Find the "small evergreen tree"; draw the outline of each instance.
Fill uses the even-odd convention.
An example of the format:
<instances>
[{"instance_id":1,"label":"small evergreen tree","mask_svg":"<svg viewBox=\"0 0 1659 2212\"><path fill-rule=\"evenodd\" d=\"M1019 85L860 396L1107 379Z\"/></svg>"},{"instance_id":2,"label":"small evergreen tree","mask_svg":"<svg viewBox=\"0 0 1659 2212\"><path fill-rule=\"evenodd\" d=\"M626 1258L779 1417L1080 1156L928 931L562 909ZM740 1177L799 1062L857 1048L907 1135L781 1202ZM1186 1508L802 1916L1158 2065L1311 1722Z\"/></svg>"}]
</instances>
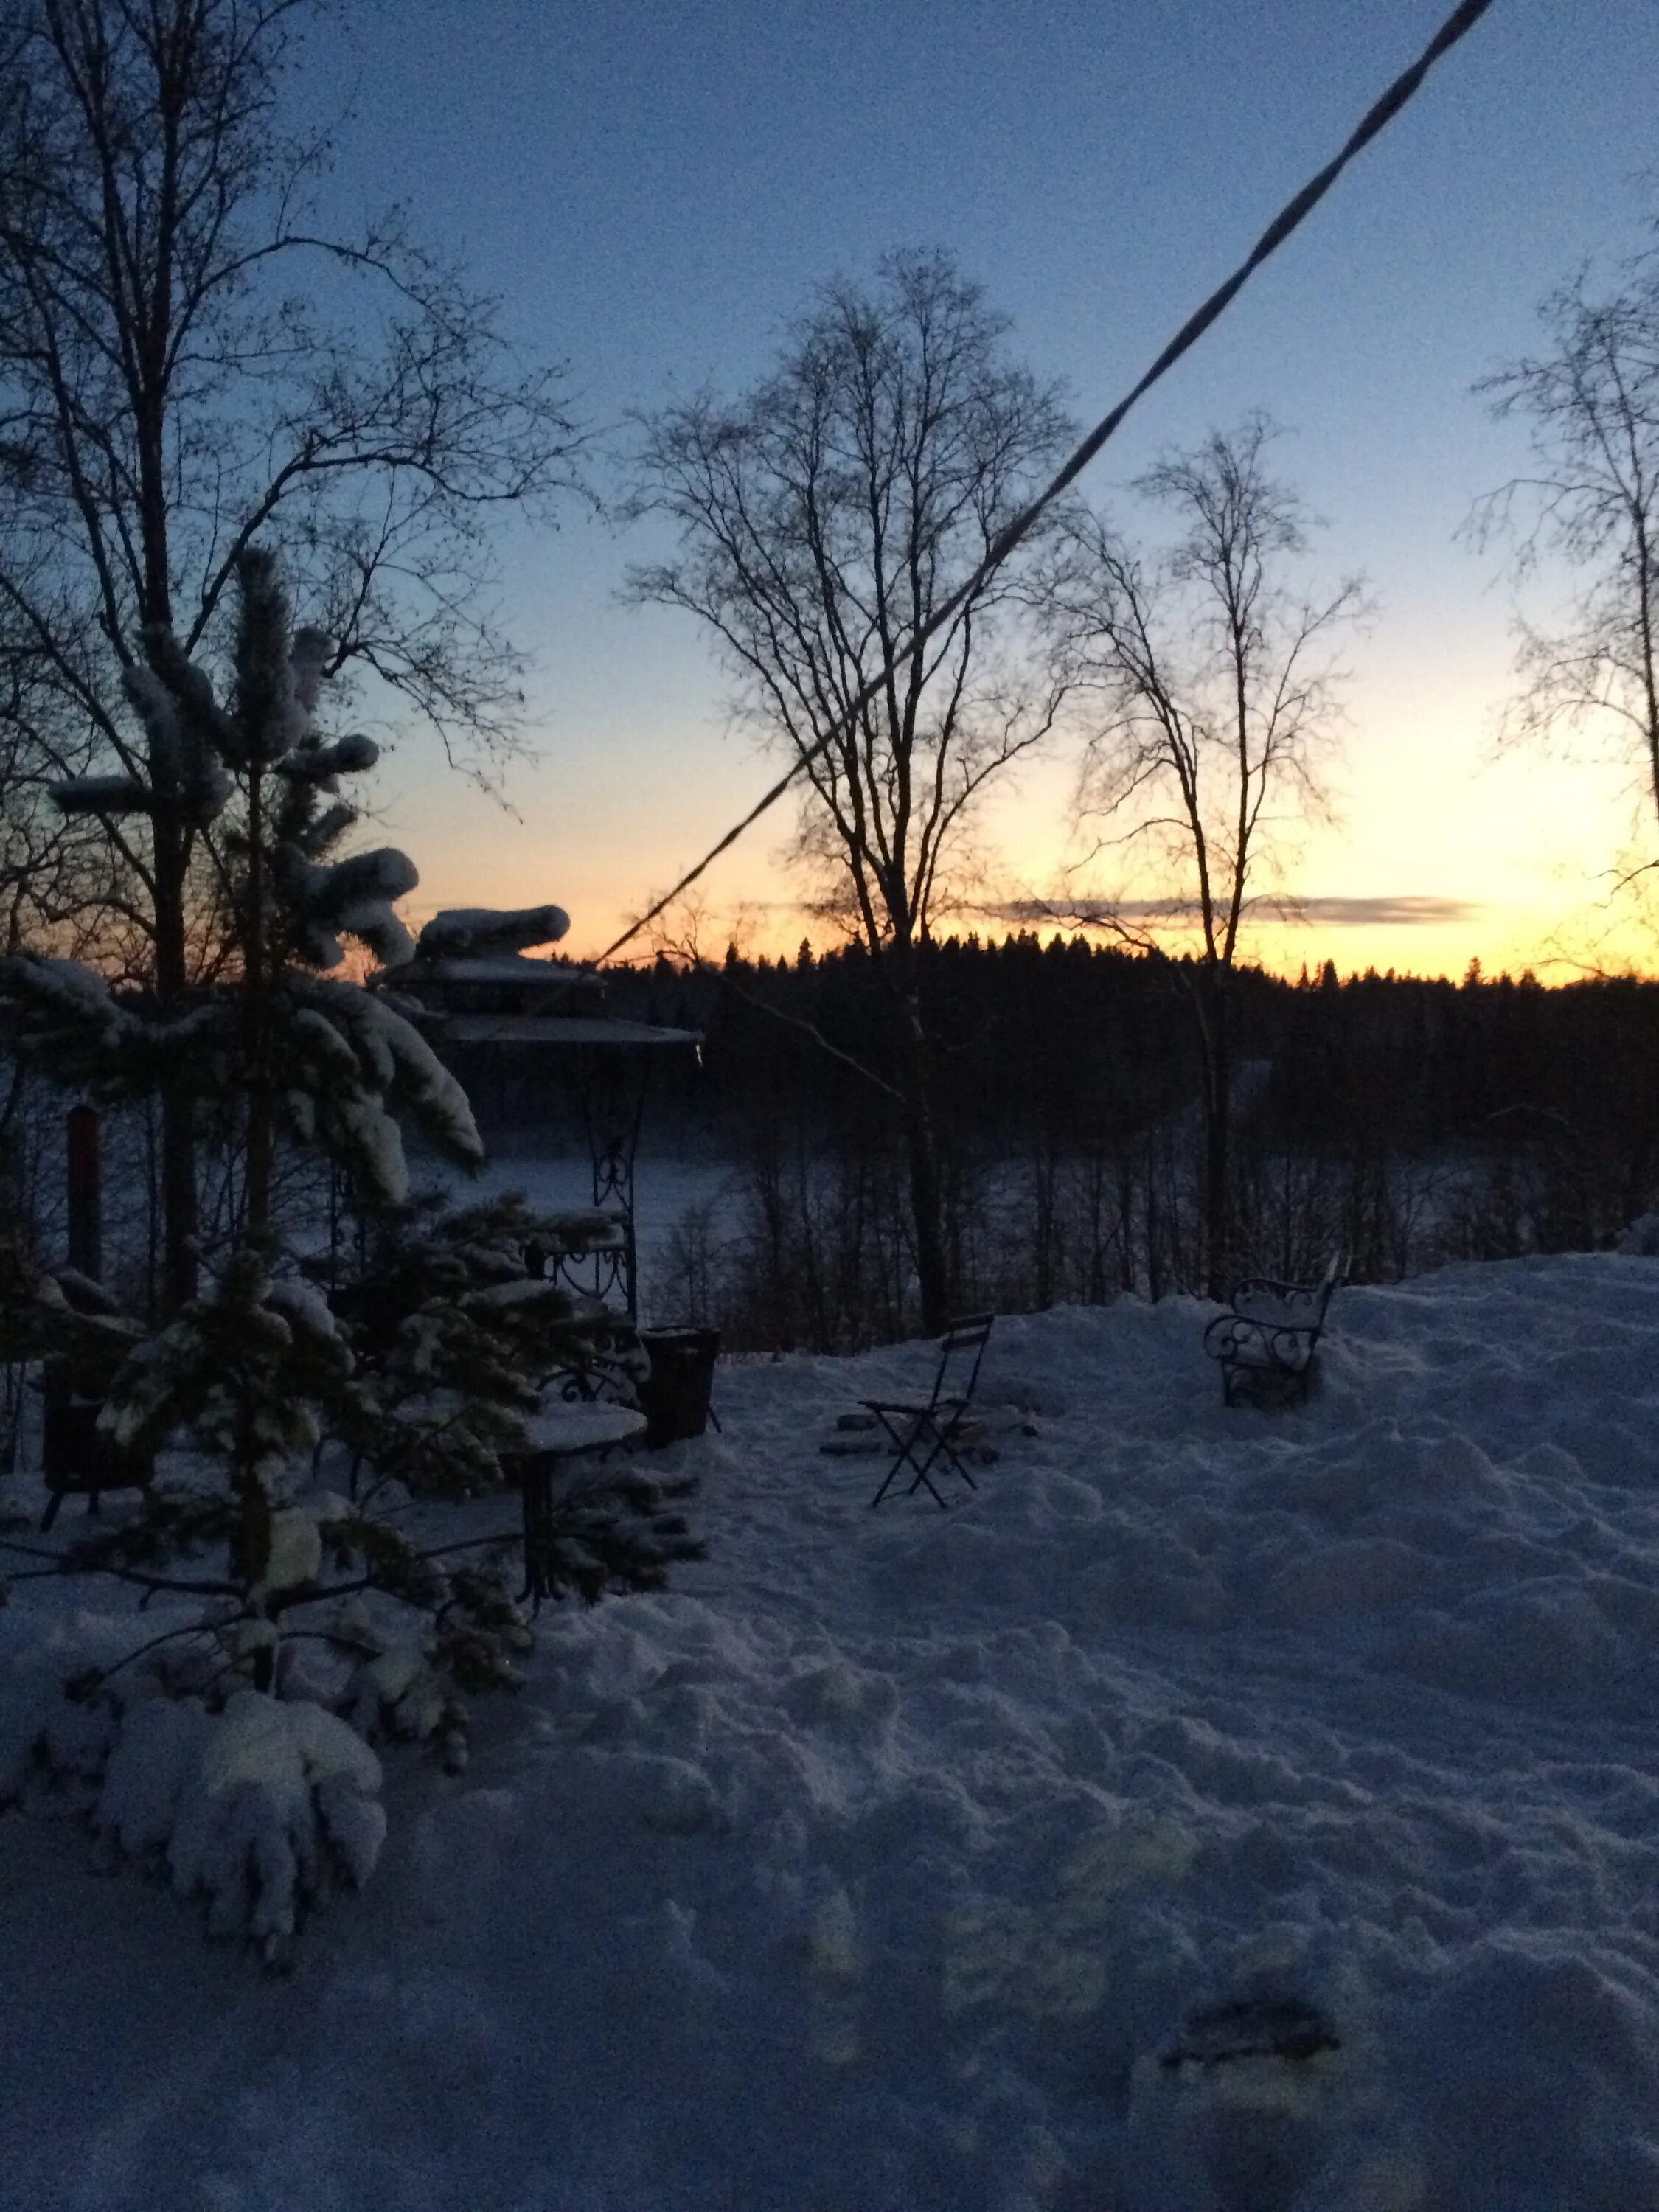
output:
<instances>
[{"instance_id":1,"label":"small evergreen tree","mask_svg":"<svg viewBox=\"0 0 1659 2212\"><path fill-rule=\"evenodd\" d=\"M384 1516L388 1496L462 1496L501 1486L503 1456L525 1445L524 1420L556 1374L580 1375L603 1355L606 1316L557 1285L526 1277L521 1253L532 1238L566 1247L608 1227L599 1216L550 1221L509 1199L452 1213L410 1202L397 1110L410 1109L453 1158L472 1164L483 1150L462 1090L386 994L334 975L350 937L392 969L413 950L392 905L417 879L401 852L341 852L358 816L339 787L376 759L368 739L325 737L314 722L328 641L290 623L272 561L257 550L242 560L230 703L163 632L127 685L155 758L167 759L219 859L228 931L220 975L180 1006L116 989L76 963L19 956L0 963L0 994L24 1047L58 1075L117 1097L180 1080L220 1109L235 1133L242 1189L236 1236L206 1288L153 1334L105 1322L102 1430L137 1455L187 1443L184 1479L154 1490L134 1517L47 1555L56 1571L109 1574L155 1595L201 1600L201 1612L78 1686L106 1723L91 1760L99 1820L132 1849L167 1850L175 1881L209 1891L216 1924L247 1927L276 1951L331 1867L361 1881L379 1850L378 1765L360 1738L385 1734L437 1741L452 1763L464 1757L466 1693L514 1684L530 1637L499 1543L422 1544ZM661 1485L608 1472L567 1500L553 1537L550 1585L593 1601L611 1591L659 1587L669 1563L702 1553ZM367 1260L351 1279L289 1249L274 1201L276 1161L283 1146L316 1148L348 1169L364 1215ZM89 1327L35 1270L0 1311L27 1356L85 1350ZM137 781L61 786L64 810L144 811L150 794ZM246 1759L244 1815L204 1828L199 1798L213 1774ZM186 1705L195 1718L160 1733L134 1675ZM319 1480L331 1451L350 1472L351 1499Z\"/></svg>"}]
</instances>

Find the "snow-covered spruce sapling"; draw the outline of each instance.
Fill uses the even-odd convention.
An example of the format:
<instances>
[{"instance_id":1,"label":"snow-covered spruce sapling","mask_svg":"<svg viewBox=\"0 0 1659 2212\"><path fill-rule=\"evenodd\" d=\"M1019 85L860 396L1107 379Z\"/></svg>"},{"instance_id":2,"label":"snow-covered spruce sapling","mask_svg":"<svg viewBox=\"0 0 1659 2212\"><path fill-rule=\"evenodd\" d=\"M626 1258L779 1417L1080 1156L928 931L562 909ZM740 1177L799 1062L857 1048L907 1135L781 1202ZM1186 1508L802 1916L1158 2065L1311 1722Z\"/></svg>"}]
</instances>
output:
<instances>
[{"instance_id":1,"label":"snow-covered spruce sapling","mask_svg":"<svg viewBox=\"0 0 1659 2212\"><path fill-rule=\"evenodd\" d=\"M144 1086L180 1049L191 1052L198 1091L213 1088L234 1101L241 1115L242 1244L213 1297L187 1307L158 1347L226 1310L248 1316L250 1352L282 1332L242 1283L252 1255L274 1254L270 1188L280 1116L297 1136L343 1158L359 1187L383 1203L398 1203L408 1188L400 1133L388 1100L400 1093L456 1156L475 1162L483 1152L464 1094L410 1022L357 986L322 973L342 959L341 933L356 936L385 964L407 958L413 946L392 904L418 881L408 858L388 848L334 858L357 812L338 796L341 776L374 765L376 749L364 738L326 738L314 721L328 643L314 630L294 633L271 556L254 548L240 559L231 702L222 707L207 677L161 632L149 639L152 665L129 672L128 694L148 732L148 754L191 799L201 828L212 826L228 891L228 973L180 1017L119 1000L100 978L74 963L16 958L0 967L0 984L19 1012L23 1041L59 1071L117 1089ZM210 1439L227 1460L241 1529L234 1550L254 1580L269 1488L252 1370L237 1366L241 1419ZM57 793L62 805L117 806L112 793L70 783ZM128 1419L118 1386L107 1417L118 1429ZM136 789L122 803L142 811L146 794Z\"/></svg>"},{"instance_id":2,"label":"snow-covered spruce sapling","mask_svg":"<svg viewBox=\"0 0 1659 2212\"><path fill-rule=\"evenodd\" d=\"M310 1668L313 1692L328 1684L330 1702L360 1706L360 1665L416 1643L430 1664L431 1681L453 1674L457 1689L511 1685L528 1635L498 1564L452 1571L445 1553L468 1547L422 1547L383 1518L313 1481L312 1457L326 1433L368 1432L376 1410L330 1307L315 1289L298 1279L271 1279L258 1253L245 1246L223 1267L211 1289L134 1352L115 1379L103 1419L116 1442L137 1452L187 1439L207 1468L231 1467L237 1480L164 1484L142 1515L73 1544L64 1556L66 1567L112 1575L149 1590L200 1596L211 1606L210 1629L184 1657L179 1683L198 1692L218 1683L279 1691L297 1664L286 1637L322 1648L323 1674ZM441 1697L432 1716L457 1749L465 1713L454 1696ZM404 1716L382 1716L400 1733L426 1735ZM500 1534L483 1539L483 1547L500 1551ZM413 1627L404 1608L428 1618Z\"/></svg>"},{"instance_id":3,"label":"snow-covered spruce sapling","mask_svg":"<svg viewBox=\"0 0 1659 2212\"><path fill-rule=\"evenodd\" d=\"M116 1376L102 1419L117 1443L140 1454L184 1437L199 1447L192 1480L152 1493L142 1511L56 1551L10 1539L7 1547L41 1561L28 1571L111 1576L161 1602L163 1626L145 1626L125 1656L70 1684L69 1703L43 1711L36 1746L59 1786L76 1794L114 1847L164 1862L180 1892L208 1895L210 1927L256 1937L269 1960L279 1958L307 1903L336 1880L359 1882L372 1868L384 1832L378 1759L342 1708L358 1694L355 1679L410 1634L393 1626L412 1597L429 1616L450 1597L439 1569L404 1551L402 1584L354 1638L331 1626L318 1607L374 1587L392 1591L398 1577L368 1567L383 1532L357 1529L347 1503L308 1489L303 1471L322 1408L349 1399L352 1361L323 1300L301 1281L272 1283L258 1252L243 1246L225 1264L210 1294L191 1303L159 1334L135 1346ZM305 1677L292 1662L315 1638L324 1662ZM434 1728L459 1727L459 1708L433 1698ZM428 1670L439 1665L431 1637L423 1639ZM9 1777L14 1793L27 1784L27 1768Z\"/></svg>"},{"instance_id":4,"label":"snow-covered spruce sapling","mask_svg":"<svg viewBox=\"0 0 1659 2212\"><path fill-rule=\"evenodd\" d=\"M104 1418L117 1441L134 1451L188 1440L210 1478L160 1485L143 1510L58 1554L59 1569L112 1576L187 1614L76 1686L80 1725L48 1722L45 1737L80 1781L95 1823L118 1845L164 1861L176 1886L208 1893L210 1928L247 1932L278 1958L310 1898L340 1877L359 1882L372 1867L382 1830L375 1739L433 1741L453 1768L465 1763L468 1698L482 1690L516 1686L532 1634L506 1575L512 1529L425 1545L374 1508L313 1483L309 1463L325 1435L361 1438L368 1455L388 1450L382 1395L398 1358L380 1364L370 1329L360 1367L326 1300L307 1281L271 1279L258 1250L243 1246L221 1270L213 1288L133 1352L115 1380ZM498 1420L459 1419L478 1464L523 1432L506 1405L524 1376L520 1319L544 1300L489 1295L516 1285L486 1280L504 1261L503 1232L547 1224L511 1200L461 1217L454 1247L433 1239L429 1267L415 1262L399 1279L416 1339L489 1351L499 1382L484 1401ZM558 1499L547 1553L550 1589L592 1601L614 1592L660 1589L672 1563L703 1554L672 1502L688 1488L606 1468ZM423 1448L404 1463L453 1481L459 1462L435 1454L434 1431L410 1423ZM573 1318L558 1357L579 1374L584 1350ZM396 1339L402 1324L383 1314L374 1327ZM159 1705L182 1706L185 1717L163 1720ZM453 1314L473 1318L452 1336Z\"/></svg>"},{"instance_id":5,"label":"snow-covered spruce sapling","mask_svg":"<svg viewBox=\"0 0 1659 2212\"><path fill-rule=\"evenodd\" d=\"M461 1160L482 1152L465 1096L410 1022L387 1000L331 974L349 935L391 966L410 949L392 905L416 879L407 859L389 850L336 857L356 812L338 797L340 778L373 764L366 739L327 740L313 726L325 641L289 627L271 562L256 552L240 562L234 684L229 706L165 638L128 690L151 732L150 757L172 761L215 836L232 925L219 980L165 1012L71 963L18 958L0 965L15 1036L54 1071L112 1096L143 1091L183 1052L198 1090L234 1108L244 1158L240 1236L208 1288L130 1353L110 1383L101 1425L129 1449L187 1447L186 1481L160 1486L138 1514L52 1554L47 1570L108 1574L190 1612L82 1686L81 1710L106 1721L79 1737L86 1771L110 1763L98 1819L112 1835L157 1843L155 1800L134 1811L127 1724L155 1732L154 1695L180 1697L204 1723L173 1723L169 1856L176 1882L210 1889L216 1920L276 1939L332 1863L360 1880L378 1846L377 1814L362 1808L379 1768L329 1753L333 1727L437 1740L453 1761L464 1755L465 1692L512 1683L530 1633L507 1579L501 1530L460 1544L422 1546L374 1509L316 1485L314 1459L331 1441L368 1464L380 1489L466 1492L495 1479L548 1374L591 1364L595 1315L562 1291L523 1278L521 1243L550 1229L565 1245L605 1223L550 1224L501 1206L445 1225L425 1243L396 1227L408 1182L394 1105L406 1105ZM279 1249L270 1171L283 1133L344 1162L363 1206L380 1212L392 1290L376 1304L368 1279L348 1331ZM554 1586L586 1596L659 1586L668 1563L701 1552L658 1485L607 1474L570 1501L554 1559ZM143 805L144 794L66 788L64 805ZM242 1814L198 1820L190 1808L224 1789Z\"/></svg>"}]
</instances>

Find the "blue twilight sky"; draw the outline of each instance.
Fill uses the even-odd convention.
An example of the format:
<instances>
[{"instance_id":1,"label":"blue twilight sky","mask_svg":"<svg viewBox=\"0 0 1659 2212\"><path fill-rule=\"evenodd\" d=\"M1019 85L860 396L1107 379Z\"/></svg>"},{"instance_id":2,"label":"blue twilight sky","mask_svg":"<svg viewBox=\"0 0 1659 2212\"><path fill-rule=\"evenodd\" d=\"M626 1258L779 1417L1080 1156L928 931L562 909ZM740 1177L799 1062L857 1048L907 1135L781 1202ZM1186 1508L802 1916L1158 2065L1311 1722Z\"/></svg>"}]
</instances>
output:
<instances>
[{"instance_id":1,"label":"blue twilight sky","mask_svg":"<svg viewBox=\"0 0 1659 2212\"><path fill-rule=\"evenodd\" d=\"M945 246L1014 319L1016 343L1036 369L1065 379L1080 417L1102 413L1427 36L1449 0L1062 0L714 1L380 0L314 35L305 76L321 107L351 100L331 191L342 213L406 198L424 238L461 252L529 356L568 361L578 410L599 429L705 380L737 386L759 374L811 285L902 245ZM1518 465L1518 434L1486 422L1468 385L1532 342L1535 301L1584 255L1611 258L1639 246L1654 189L1659 11L1651 0L1498 0L1489 15L1097 464L1085 488L1104 498L1165 444L1188 442L1259 404L1295 431L1279 460L1328 524L1320 556L1333 573L1364 568L1379 610L1355 649L1340 828L1309 839L1291 881L1316 900L1462 900L1471 911L1433 922L1368 927L1363 903L1262 949L1272 957L1444 968L1537 957L1587 902L1629 830L1619 778L1590 766L1491 758L1492 718L1510 684L1509 590L1452 536L1474 497ZM423 871L414 908L556 896L575 915L571 949L592 949L718 834L769 777L749 738L726 734L722 678L690 617L621 609L612 594L638 542L572 509L559 535L504 540L509 623L534 653L541 766L511 775L515 819L459 783L412 737L382 782L386 814ZM1011 897L1048 888L1064 859L1069 763L1058 758L998 803L989 823ZM797 939L777 821L721 863L708 893L720 942L730 909L753 906L762 937Z\"/></svg>"}]
</instances>

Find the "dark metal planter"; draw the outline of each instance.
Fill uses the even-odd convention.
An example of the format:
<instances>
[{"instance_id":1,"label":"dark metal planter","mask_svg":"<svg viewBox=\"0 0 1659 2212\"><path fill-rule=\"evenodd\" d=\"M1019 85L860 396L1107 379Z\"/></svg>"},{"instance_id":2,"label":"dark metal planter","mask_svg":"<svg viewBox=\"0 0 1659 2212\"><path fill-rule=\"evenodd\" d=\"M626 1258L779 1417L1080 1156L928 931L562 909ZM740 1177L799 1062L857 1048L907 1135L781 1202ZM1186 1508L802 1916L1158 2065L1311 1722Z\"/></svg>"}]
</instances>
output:
<instances>
[{"instance_id":1,"label":"dark metal planter","mask_svg":"<svg viewBox=\"0 0 1659 2212\"><path fill-rule=\"evenodd\" d=\"M639 1389L639 1403L647 1419L644 1443L647 1449L702 1435L711 1417L712 1383L720 1338L716 1329L686 1326L643 1329L639 1336L650 1358L651 1373Z\"/></svg>"}]
</instances>

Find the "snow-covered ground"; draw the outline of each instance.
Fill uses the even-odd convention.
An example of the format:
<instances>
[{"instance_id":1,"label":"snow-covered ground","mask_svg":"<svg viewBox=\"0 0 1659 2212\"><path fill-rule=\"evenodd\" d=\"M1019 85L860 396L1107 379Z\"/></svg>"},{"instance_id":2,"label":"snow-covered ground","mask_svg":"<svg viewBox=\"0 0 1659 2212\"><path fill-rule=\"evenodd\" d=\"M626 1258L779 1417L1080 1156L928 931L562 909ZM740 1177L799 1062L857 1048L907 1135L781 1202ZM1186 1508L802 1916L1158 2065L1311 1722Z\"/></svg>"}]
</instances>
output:
<instances>
[{"instance_id":1,"label":"snow-covered ground","mask_svg":"<svg viewBox=\"0 0 1659 2212\"><path fill-rule=\"evenodd\" d=\"M926 1349L723 1367L716 1400L725 1431L664 1457L700 1474L710 1557L664 1595L547 1613L528 1691L484 1711L466 1775L393 1762L391 1841L368 1889L313 1920L287 1982L198 1942L192 1909L127 1870L100 1878L79 1825L33 1815L0 1820L5 2050L0 2067L0 2201L40 2212L1645 2212L1659 2204L1659 1263L1591 1255L1481 1267L1337 1297L1321 1389L1307 1409L1224 1412L1189 1301L1001 1321L981 1384L1000 1455L946 1515L920 1497L866 1510L878 1464L818 1453L819 1436L860 1395L921 1376ZM39 1641L34 1584L0 1619L5 1651ZM53 1613L64 1665L107 1624Z\"/></svg>"}]
</instances>

